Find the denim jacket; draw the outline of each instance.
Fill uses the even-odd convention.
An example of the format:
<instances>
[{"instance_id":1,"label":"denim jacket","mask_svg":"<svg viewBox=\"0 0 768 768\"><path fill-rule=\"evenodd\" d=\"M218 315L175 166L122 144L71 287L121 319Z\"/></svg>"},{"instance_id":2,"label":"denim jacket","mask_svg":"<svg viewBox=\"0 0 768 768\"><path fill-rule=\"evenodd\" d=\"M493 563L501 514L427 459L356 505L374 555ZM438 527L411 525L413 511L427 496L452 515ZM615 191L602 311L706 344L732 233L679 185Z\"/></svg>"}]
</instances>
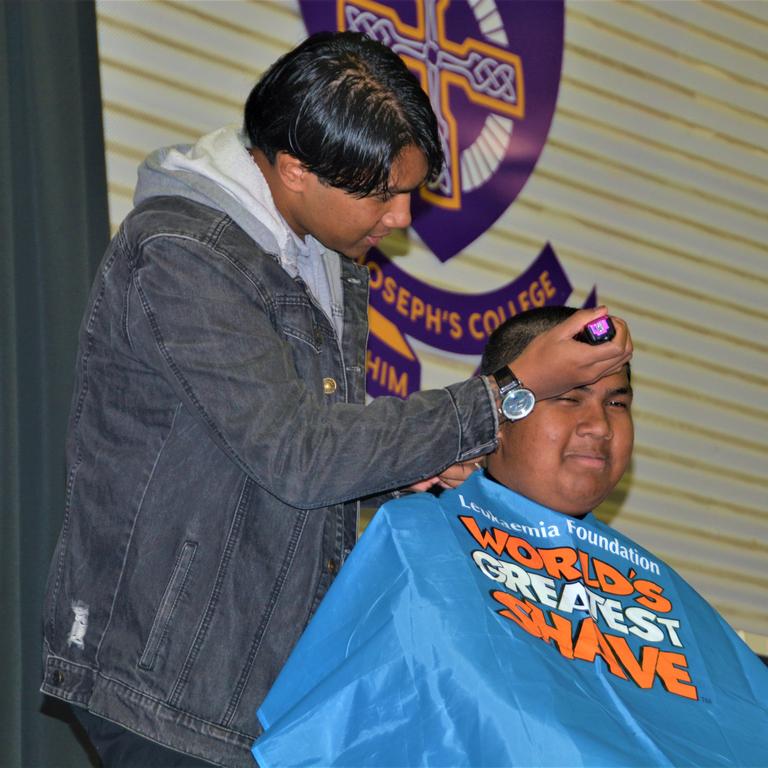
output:
<instances>
[{"instance_id":1,"label":"denim jacket","mask_svg":"<svg viewBox=\"0 0 768 768\"><path fill-rule=\"evenodd\" d=\"M420 480L451 464L489 451L495 444L497 419L485 380L478 377L443 389L418 393L405 400L384 397L364 405L368 270L341 258L344 313L342 341L299 277L293 277L225 212L182 197L159 196L146 199L126 218L101 263L82 324L67 442L66 516L50 570L44 617L44 692L88 709L162 744L222 765L252 765L249 747L260 731L254 714L353 543L358 499Z\"/></svg>"}]
</instances>

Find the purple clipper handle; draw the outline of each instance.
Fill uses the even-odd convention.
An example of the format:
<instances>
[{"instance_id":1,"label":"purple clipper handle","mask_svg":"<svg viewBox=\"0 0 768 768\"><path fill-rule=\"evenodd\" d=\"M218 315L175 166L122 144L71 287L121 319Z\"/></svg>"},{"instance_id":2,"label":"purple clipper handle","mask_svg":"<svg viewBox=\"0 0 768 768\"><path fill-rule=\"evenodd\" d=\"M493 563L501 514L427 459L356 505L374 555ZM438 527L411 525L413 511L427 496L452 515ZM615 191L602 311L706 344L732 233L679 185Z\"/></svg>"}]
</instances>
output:
<instances>
[{"instance_id":1,"label":"purple clipper handle","mask_svg":"<svg viewBox=\"0 0 768 768\"><path fill-rule=\"evenodd\" d=\"M575 336L575 339L591 345L598 345L604 343L613 339L616 333L615 328L610 318L606 315L599 318L587 324L580 333Z\"/></svg>"}]
</instances>

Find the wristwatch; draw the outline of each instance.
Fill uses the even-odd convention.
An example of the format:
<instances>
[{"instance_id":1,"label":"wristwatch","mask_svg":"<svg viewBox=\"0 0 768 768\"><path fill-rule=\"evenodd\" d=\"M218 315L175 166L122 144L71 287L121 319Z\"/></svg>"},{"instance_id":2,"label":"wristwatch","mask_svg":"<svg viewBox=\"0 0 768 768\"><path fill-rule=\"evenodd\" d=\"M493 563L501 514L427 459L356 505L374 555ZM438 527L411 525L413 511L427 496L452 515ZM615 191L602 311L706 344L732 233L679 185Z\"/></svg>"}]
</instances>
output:
<instances>
[{"instance_id":1,"label":"wristwatch","mask_svg":"<svg viewBox=\"0 0 768 768\"><path fill-rule=\"evenodd\" d=\"M525 417L533 410L535 403L535 395L531 390L524 387L522 383L506 365L492 374L499 388L500 396L500 414L510 421L516 421Z\"/></svg>"}]
</instances>

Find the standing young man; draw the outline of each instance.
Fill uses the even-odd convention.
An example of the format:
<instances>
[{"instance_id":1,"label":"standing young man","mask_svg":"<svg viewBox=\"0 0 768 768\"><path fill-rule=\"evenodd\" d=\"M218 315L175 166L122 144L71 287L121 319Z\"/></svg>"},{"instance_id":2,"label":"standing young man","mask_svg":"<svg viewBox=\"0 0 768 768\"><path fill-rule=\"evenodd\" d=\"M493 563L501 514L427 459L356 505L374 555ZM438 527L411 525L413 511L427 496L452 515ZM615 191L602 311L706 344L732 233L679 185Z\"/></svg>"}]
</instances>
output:
<instances>
[{"instance_id":1,"label":"standing young man","mask_svg":"<svg viewBox=\"0 0 768 768\"><path fill-rule=\"evenodd\" d=\"M442 161L436 123L426 96L398 57L385 47L354 33L315 35L274 64L251 93L245 109L245 134L222 128L191 146L158 151L140 168L135 207L113 240L100 267L82 326L67 449L68 471L65 520L51 569L46 605L43 691L73 703L107 765L189 765L199 758L223 765L250 764L249 746L259 730L253 714L355 541L358 499L394 488L463 477L461 463L494 449L498 427L498 387L494 377L481 377L407 399L382 398L364 406L367 272L353 261L394 229L408 226L410 193L437 175ZM614 341L593 350L571 338L595 312L583 312L531 345L514 363L514 373L540 398L595 379L628 360L632 346L623 322Z\"/></svg>"}]
</instances>

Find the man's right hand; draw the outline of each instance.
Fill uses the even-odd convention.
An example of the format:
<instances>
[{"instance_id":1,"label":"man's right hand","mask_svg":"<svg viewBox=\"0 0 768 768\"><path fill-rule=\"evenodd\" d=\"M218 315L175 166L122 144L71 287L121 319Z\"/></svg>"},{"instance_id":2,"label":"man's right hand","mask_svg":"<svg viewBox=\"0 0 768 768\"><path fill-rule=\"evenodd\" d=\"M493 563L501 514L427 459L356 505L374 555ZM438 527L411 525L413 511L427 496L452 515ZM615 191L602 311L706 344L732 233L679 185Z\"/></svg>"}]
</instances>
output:
<instances>
[{"instance_id":1,"label":"man's right hand","mask_svg":"<svg viewBox=\"0 0 768 768\"><path fill-rule=\"evenodd\" d=\"M515 360L509 363L516 377L540 399L554 397L576 387L592 383L607 373L617 372L631 359L633 348L630 333L625 322L616 316L610 315L616 330L616 336L610 341L595 347L578 341L573 338L589 322L609 313L605 306L578 311L561 323L536 337Z\"/></svg>"}]
</instances>

